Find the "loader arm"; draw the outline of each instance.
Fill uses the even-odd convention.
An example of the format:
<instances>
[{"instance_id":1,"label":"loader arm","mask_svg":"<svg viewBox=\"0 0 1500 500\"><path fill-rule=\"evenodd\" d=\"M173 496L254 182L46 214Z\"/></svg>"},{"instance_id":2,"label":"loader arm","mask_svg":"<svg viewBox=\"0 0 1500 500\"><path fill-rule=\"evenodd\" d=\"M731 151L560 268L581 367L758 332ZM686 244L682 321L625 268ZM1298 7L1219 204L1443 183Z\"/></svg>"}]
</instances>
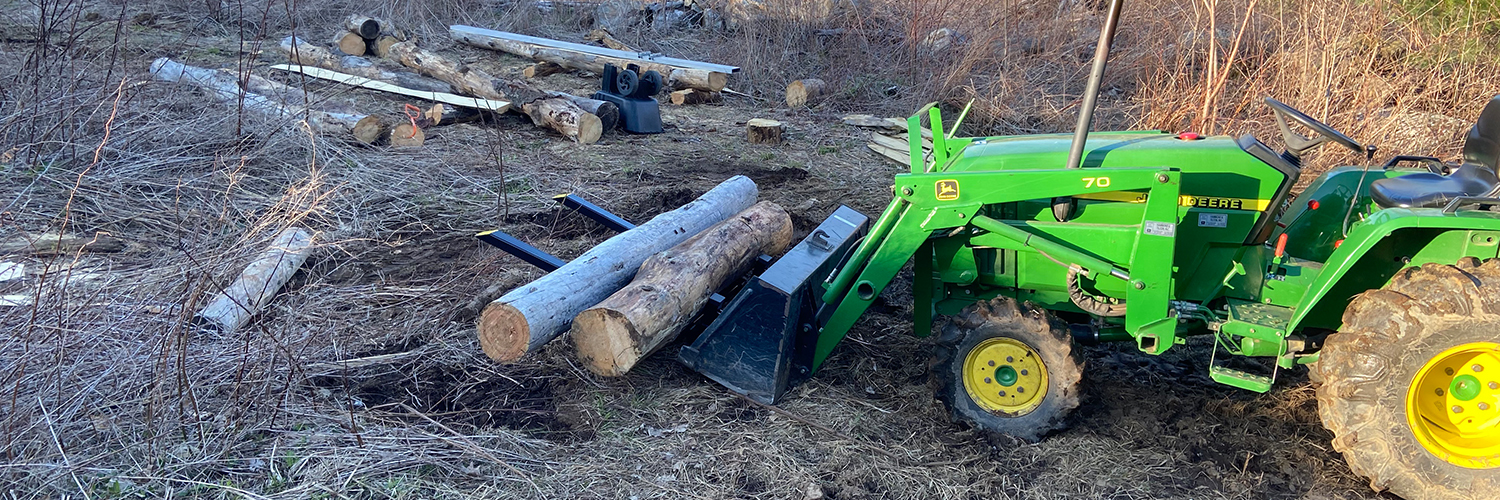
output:
<instances>
[{"instance_id":1,"label":"loader arm","mask_svg":"<svg viewBox=\"0 0 1500 500\"><path fill-rule=\"evenodd\" d=\"M1176 170L1156 167L913 173L895 176L894 198L844 265L823 284L823 307L817 314L817 331L811 369L818 370L851 327L927 240L963 230L996 234L1007 249L1043 252L1064 265L1079 265L1091 279L1108 275L1128 282L1126 328L1147 352L1160 353L1175 342L1175 318L1169 316L1172 260L1178 214L1179 174ZM1129 263L1110 262L1026 230L1025 225L1012 225L985 215L985 206L1003 203L1110 192L1117 191L1147 191L1146 210ZM931 321L928 304L918 304L918 320Z\"/></svg>"}]
</instances>

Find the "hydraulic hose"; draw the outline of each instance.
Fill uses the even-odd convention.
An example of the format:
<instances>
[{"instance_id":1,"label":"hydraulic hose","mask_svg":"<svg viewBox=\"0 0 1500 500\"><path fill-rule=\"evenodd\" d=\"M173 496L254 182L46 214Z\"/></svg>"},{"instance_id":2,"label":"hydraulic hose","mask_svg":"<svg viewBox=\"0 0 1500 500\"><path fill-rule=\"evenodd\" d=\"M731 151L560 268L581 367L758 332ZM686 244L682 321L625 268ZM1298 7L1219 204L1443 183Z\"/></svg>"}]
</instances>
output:
<instances>
[{"instance_id":1,"label":"hydraulic hose","mask_svg":"<svg viewBox=\"0 0 1500 500\"><path fill-rule=\"evenodd\" d=\"M1098 298L1082 290L1078 283L1078 276L1085 270L1077 265L1070 265L1066 277L1066 284L1069 297L1073 304L1088 313L1102 317L1121 317L1126 315L1126 304L1121 300Z\"/></svg>"}]
</instances>

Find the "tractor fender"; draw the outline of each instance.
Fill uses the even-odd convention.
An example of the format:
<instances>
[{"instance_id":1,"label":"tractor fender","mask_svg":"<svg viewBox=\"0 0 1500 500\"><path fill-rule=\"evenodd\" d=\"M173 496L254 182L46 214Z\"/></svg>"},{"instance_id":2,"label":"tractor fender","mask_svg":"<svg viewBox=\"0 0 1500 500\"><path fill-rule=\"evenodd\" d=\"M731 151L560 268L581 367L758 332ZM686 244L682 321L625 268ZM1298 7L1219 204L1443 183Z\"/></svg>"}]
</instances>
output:
<instances>
[{"instance_id":1,"label":"tractor fender","mask_svg":"<svg viewBox=\"0 0 1500 500\"><path fill-rule=\"evenodd\" d=\"M1495 258L1500 247L1500 214L1477 211L1444 212L1435 208L1389 208L1375 212L1352 230L1330 256L1297 305L1286 331L1310 327L1336 329L1341 326L1342 312L1354 295L1383 286L1401 269L1431 262L1452 264L1464 257Z\"/></svg>"}]
</instances>

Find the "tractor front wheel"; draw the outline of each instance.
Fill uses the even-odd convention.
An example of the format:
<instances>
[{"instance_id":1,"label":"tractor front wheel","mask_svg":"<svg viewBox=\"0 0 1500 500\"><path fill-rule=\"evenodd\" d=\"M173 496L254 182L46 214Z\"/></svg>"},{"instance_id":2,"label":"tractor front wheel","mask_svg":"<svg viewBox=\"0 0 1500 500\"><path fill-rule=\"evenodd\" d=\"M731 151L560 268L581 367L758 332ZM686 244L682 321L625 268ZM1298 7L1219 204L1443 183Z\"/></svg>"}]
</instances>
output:
<instances>
[{"instance_id":1,"label":"tractor front wheel","mask_svg":"<svg viewBox=\"0 0 1500 500\"><path fill-rule=\"evenodd\" d=\"M1409 500L1494 498L1500 487L1500 258L1483 263L1468 257L1455 266L1432 264L1400 271L1386 287L1361 294L1352 301L1344 314L1342 331L1329 336L1315 367L1324 382L1316 389L1321 420L1334 433L1333 449L1342 452L1353 471L1369 479L1373 489L1387 490Z\"/></svg>"},{"instance_id":2,"label":"tractor front wheel","mask_svg":"<svg viewBox=\"0 0 1500 500\"><path fill-rule=\"evenodd\" d=\"M1002 297L972 305L950 321L939 339L933 373L938 396L947 405L955 419L969 422L987 430L1034 442L1053 430L1063 428L1065 417L1080 404L1078 389L1083 365L1074 349L1066 325L1046 312Z\"/></svg>"}]
</instances>

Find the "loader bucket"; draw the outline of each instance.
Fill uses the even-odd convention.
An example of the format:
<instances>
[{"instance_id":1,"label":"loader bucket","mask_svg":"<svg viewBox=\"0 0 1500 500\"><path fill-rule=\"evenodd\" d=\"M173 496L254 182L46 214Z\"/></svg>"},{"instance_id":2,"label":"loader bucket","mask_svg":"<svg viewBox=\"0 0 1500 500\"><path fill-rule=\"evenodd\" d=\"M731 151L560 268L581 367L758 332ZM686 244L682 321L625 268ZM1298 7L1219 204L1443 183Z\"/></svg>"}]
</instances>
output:
<instances>
[{"instance_id":1,"label":"loader bucket","mask_svg":"<svg viewBox=\"0 0 1500 500\"><path fill-rule=\"evenodd\" d=\"M813 348L816 342L817 312L823 305L821 284L842 265L867 229L868 217L842 205L810 234L758 276L751 279L692 344L681 349L677 358L689 367L732 390L763 403L774 404L787 389L811 375Z\"/></svg>"}]
</instances>

